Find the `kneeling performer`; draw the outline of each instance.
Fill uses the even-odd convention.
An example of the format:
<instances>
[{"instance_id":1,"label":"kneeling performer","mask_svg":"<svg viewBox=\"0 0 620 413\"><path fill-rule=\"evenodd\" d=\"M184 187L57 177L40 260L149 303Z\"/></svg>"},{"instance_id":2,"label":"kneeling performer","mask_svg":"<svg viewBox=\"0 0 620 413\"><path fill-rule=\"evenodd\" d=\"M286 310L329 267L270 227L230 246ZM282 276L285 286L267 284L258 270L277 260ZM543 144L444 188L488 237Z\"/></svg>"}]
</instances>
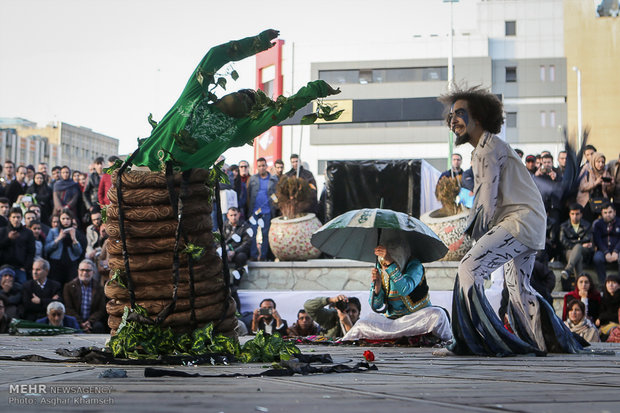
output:
<instances>
[{"instance_id":1,"label":"kneeling performer","mask_svg":"<svg viewBox=\"0 0 620 413\"><path fill-rule=\"evenodd\" d=\"M417 336L430 333L444 341L451 338L450 325L444 309L431 306L427 283L424 274L424 268L419 260L411 257L411 252L408 245L395 242L377 246L374 251L378 258L377 268L372 268L371 279L371 288L369 302L376 314L371 314L359 322L343 337L343 341L363 339L393 339L403 337Z\"/></svg>"}]
</instances>

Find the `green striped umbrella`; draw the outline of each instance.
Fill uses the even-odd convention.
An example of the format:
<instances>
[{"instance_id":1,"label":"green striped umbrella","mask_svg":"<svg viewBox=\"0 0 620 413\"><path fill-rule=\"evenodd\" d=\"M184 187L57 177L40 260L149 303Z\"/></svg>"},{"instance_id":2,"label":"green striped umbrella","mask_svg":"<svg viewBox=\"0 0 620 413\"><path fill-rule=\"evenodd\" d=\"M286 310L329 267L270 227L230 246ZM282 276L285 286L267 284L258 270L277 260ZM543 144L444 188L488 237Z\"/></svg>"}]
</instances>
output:
<instances>
[{"instance_id":1,"label":"green striped umbrella","mask_svg":"<svg viewBox=\"0 0 620 413\"><path fill-rule=\"evenodd\" d=\"M347 212L331 220L314 233L311 240L312 245L331 256L369 262L375 262L374 248L378 245L379 235L381 243L387 243L395 240L410 245L413 258L417 258L422 262L430 262L440 259L447 253L448 249L445 245L429 227L417 219L406 214L387 209L361 209Z\"/></svg>"}]
</instances>

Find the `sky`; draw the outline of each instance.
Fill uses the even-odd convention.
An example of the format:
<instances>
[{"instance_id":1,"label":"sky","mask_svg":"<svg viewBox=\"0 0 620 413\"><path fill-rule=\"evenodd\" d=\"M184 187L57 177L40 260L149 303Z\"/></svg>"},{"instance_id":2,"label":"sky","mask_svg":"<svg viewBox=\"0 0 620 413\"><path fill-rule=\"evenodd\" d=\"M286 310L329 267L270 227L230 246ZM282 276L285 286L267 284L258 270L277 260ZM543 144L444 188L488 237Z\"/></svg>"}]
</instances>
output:
<instances>
[{"instance_id":1,"label":"sky","mask_svg":"<svg viewBox=\"0 0 620 413\"><path fill-rule=\"evenodd\" d=\"M158 121L175 102L198 62L211 47L235 39L255 35L268 28L280 29L280 37L290 44L314 45L327 51L350 44L393 42L411 38L414 34L447 33L449 29L449 5L440 0L345 0L315 1L277 0L262 2L252 0L222 1L200 0L0 0L0 104L0 117L21 117L44 125L53 121L61 121L90 129L120 139L120 153L130 153L137 145L137 137L147 137L151 128L147 121L149 113ZM229 90L254 87L254 57L234 64L240 78ZM475 8L475 0L462 0L454 6L455 16ZM237 151L236 157L243 157L245 153Z\"/></svg>"}]
</instances>

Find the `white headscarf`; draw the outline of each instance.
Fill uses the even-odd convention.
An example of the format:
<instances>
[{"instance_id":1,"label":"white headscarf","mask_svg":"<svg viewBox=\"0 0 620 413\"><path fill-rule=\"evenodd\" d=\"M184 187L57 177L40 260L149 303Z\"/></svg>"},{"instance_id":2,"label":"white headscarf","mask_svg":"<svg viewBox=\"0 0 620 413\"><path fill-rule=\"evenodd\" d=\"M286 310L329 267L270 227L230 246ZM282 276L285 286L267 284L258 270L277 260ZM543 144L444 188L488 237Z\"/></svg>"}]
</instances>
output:
<instances>
[{"instance_id":1,"label":"white headscarf","mask_svg":"<svg viewBox=\"0 0 620 413\"><path fill-rule=\"evenodd\" d=\"M411 255L410 246L406 243L401 242L400 240L392 239L381 243L387 250L388 254L392 257L398 266L401 271L404 271Z\"/></svg>"}]
</instances>

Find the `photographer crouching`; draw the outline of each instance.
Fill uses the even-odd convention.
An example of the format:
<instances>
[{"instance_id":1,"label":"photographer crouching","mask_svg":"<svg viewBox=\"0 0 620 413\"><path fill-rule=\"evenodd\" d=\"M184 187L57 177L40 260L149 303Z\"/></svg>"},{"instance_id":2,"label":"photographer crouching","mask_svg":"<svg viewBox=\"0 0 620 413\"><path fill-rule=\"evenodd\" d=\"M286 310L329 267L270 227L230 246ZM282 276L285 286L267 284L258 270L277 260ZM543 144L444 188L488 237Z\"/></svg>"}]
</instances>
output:
<instances>
[{"instance_id":1,"label":"photographer crouching","mask_svg":"<svg viewBox=\"0 0 620 413\"><path fill-rule=\"evenodd\" d=\"M304 304L304 308L309 315L320 325L322 332L326 337L333 339L343 337L360 318L361 304L358 298L354 297L348 297L342 294L334 297L320 297L308 300Z\"/></svg>"}]
</instances>

